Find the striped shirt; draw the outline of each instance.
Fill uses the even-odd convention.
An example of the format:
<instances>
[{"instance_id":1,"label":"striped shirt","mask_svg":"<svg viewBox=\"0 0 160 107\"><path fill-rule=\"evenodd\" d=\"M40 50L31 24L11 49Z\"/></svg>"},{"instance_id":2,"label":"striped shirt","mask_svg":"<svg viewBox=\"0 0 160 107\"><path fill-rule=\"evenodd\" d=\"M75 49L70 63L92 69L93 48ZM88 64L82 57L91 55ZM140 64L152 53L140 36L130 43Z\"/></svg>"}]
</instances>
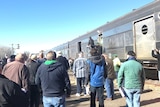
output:
<instances>
[{"instance_id":1,"label":"striped shirt","mask_svg":"<svg viewBox=\"0 0 160 107\"><path fill-rule=\"evenodd\" d=\"M73 68L73 74L77 77L75 78L80 78L85 77L85 75L87 68L87 59L85 58L78 58L74 61Z\"/></svg>"}]
</instances>

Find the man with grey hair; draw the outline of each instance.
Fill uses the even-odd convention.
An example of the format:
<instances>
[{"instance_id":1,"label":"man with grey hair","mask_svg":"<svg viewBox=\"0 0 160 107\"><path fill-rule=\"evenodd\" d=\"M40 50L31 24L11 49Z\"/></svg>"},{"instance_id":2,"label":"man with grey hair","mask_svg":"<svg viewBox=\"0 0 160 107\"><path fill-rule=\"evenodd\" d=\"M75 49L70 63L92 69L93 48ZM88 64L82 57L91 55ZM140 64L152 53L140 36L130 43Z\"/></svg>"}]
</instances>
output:
<instances>
[{"instance_id":1,"label":"man with grey hair","mask_svg":"<svg viewBox=\"0 0 160 107\"><path fill-rule=\"evenodd\" d=\"M15 61L8 63L5 65L2 71L2 74L8 78L9 80L13 81L18 84L21 88L26 94L27 98L28 96L28 102L29 100L29 73L28 69L25 64L24 64L27 57L26 54L22 53L18 53L15 57Z\"/></svg>"},{"instance_id":2,"label":"man with grey hair","mask_svg":"<svg viewBox=\"0 0 160 107\"><path fill-rule=\"evenodd\" d=\"M71 86L68 74L65 68L60 62L56 61L56 53L53 51L49 51L46 56L46 60L47 59L44 63L41 64L37 71L35 81L37 85L41 85L43 96L43 103L44 107L52 107L50 106L59 107L65 107L65 97L66 97L65 93L68 95L66 96L70 96L71 90Z\"/></svg>"},{"instance_id":3,"label":"man with grey hair","mask_svg":"<svg viewBox=\"0 0 160 107\"><path fill-rule=\"evenodd\" d=\"M27 57L26 54L22 53L18 53L15 57L15 61L8 63L5 65L2 71L3 76L4 75L9 79L17 83L18 84L19 84L23 91L28 92L29 90L29 73L28 69L25 64L24 64Z\"/></svg>"}]
</instances>

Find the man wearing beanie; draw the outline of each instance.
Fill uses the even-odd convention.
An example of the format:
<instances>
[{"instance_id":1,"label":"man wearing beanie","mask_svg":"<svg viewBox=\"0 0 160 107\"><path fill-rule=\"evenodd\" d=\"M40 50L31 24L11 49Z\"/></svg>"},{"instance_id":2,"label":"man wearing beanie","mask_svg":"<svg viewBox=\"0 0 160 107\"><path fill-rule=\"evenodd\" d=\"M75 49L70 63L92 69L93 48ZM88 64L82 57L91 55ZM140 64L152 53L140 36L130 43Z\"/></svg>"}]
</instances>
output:
<instances>
[{"instance_id":1,"label":"man wearing beanie","mask_svg":"<svg viewBox=\"0 0 160 107\"><path fill-rule=\"evenodd\" d=\"M128 107L140 107L140 97L141 93L143 90L145 79L145 73L141 64L142 63L139 63L136 59L136 55L133 51L129 51L127 55L127 59L126 62L123 63L120 68L118 75L118 84L119 88L123 86L123 82L124 84L124 89L126 96L126 100Z\"/></svg>"}]
</instances>

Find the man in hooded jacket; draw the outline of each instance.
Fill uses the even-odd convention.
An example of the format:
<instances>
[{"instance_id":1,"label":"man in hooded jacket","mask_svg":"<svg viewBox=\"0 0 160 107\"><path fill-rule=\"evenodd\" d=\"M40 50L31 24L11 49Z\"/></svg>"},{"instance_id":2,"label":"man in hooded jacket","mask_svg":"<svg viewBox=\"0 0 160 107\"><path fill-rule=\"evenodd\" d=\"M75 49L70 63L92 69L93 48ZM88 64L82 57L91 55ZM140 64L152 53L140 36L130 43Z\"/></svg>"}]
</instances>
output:
<instances>
[{"instance_id":1,"label":"man in hooded jacket","mask_svg":"<svg viewBox=\"0 0 160 107\"><path fill-rule=\"evenodd\" d=\"M87 63L88 61L89 68L89 72L90 86L91 96L90 103L90 107L96 107L95 101L96 97L96 93L97 93L99 100L99 107L104 107L104 95L103 97L104 91L104 79L106 78L107 74L106 69L106 65L104 57L101 56L97 51L97 49L93 48L92 47L90 52L91 56L88 60ZM89 82L86 82L86 86L88 83Z\"/></svg>"},{"instance_id":2,"label":"man in hooded jacket","mask_svg":"<svg viewBox=\"0 0 160 107\"><path fill-rule=\"evenodd\" d=\"M68 74L66 70L63 65L59 62L55 60L56 58L56 53L52 51L49 51L46 56L47 60L45 62L41 64L37 71L35 81L37 85L41 85L43 96L43 103L44 107L52 107L50 106L59 107L65 107L65 97L66 97L65 93L68 95L66 96L70 96L71 90L71 86ZM65 91L66 89L66 93Z\"/></svg>"}]
</instances>

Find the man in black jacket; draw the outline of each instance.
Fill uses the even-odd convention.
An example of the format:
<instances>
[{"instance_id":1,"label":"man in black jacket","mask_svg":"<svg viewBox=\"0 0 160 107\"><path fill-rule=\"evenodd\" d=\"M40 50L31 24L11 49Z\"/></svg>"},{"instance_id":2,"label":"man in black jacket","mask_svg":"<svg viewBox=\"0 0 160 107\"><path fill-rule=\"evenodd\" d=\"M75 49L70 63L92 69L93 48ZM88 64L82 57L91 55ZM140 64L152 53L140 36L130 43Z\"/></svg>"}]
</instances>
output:
<instances>
[{"instance_id":1,"label":"man in black jacket","mask_svg":"<svg viewBox=\"0 0 160 107\"><path fill-rule=\"evenodd\" d=\"M8 79L3 75L0 74L0 107L28 107L28 103L29 105L27 94L22 91L20 86L14 82Z\"/></svg>"},{"instance_id":2,"label":"man in black jacket","mask_svg":"<svg viewBox=\"0 0 160 107\"><path fill-rule=\"evenodd\" d=\"M29 76L30 88L30 107L39 107L40 99L40 93L39 88L35 83L35 78L37 70L39 66L39 64L40 63L36 62L37 56L34 54L32 54L27 63L26 64L27 68L28 67L30 78Z\"/></svg>"},{"instance_id":3,"label":"man in black jacket","mask_svg":"<svg viewBox=\"0 0 160 107\"><path fill-rule=\"evenodd\" d=\"M69 63L67 59L65 58L67 57L62 56L62 52L60 51L58 51L57 54L57 59L56 60L62 64L65 68L67 71L69 68Z\"/></svg>"},{"instance_id":4,"label":"man in black jacket","mask_svg":"<svg viewBox=\"0 0 160 107\"><path fill-rule=\"evenodd\" d=\"M93 41L92 37L89 37L88 45L90 48L94 48L95 44L94 46L94 39Z\"/></svg>"},{"instance_id":5,"label":"man in black jacket","mask_svg":"<svg viewBox=\"0 0 160 107\"><path fill-rule=\"evenodd\" d=\"M158 74L158 78L160 82L160 50L158 49L153 49L152 52L152 57L156 58L158 62L157 68Z\"/></svg>"},{"instance_id":6,"label":"man in black jacket","mask_svg":"<svg viewBox=\"0 0 160 107\"><path fill-rule=\"evenodd\" d=\"M70 96L71 90L71 86L68 74L64 66L59 62L55 60L56 58L56 53L52 51L49 51L46 56L47 60L43 63L42 63L38 69L35 80L36 84L41 85L43 96L43 103L44 107L48 107L52 106L57 107L65 107L65 97L66 97L65 93L68 95L66 96ZM66 93L65 91L66 89Z\"/></svg>"}]
</instances>

